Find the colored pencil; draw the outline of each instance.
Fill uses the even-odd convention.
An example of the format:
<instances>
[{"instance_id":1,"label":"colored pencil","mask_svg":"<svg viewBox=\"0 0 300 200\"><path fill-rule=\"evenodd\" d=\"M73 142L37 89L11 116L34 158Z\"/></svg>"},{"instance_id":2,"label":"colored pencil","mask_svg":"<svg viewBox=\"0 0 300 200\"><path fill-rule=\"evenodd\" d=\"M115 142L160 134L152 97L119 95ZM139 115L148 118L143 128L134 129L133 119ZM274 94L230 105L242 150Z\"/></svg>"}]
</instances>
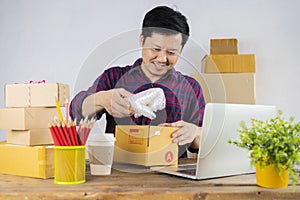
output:
<instances>
[{"instance_id":1,"label":"colored pencil","mask_svg":"<svg viewBox=\"0 0 300 200\"><path fill-rule=\"evenodd\" d=\"M67 146L73 146L71 140L69 132L68 133L67 128L63 122L61 126L62 132L63 132L67 142Z\"/></svg>"},{"instance_id":2,"label":"colored pencil","mask_svg":"<svg viewBox=\"0 0 300 200\"><path fill-rule=\"evenodd\" d=\"M56 130L57 134L58 135L60 136L62 143L61 147L62 146L68 146L68 143L65 135L62 129L60 124L56 124L54 127L54 130Z\"/></svg>"},{"instance_id":3,"label":"colored pencil","mask_svg":"<svg viewBox=\"0 0 300 200\"><path fill-rule=\"evenodd\" d=\"M69 118L69 103L67 99L65 101L65 120L66 124L68 124Z\"/></svg>"},{"instance_id":4,"label":"colored pencil","mask_svg":"<svg viewBox=\"0 0 300 200\"><path fill-rule=\"evenodd\" d=\"M77 137L76 133L73 133L72 126L71 128L70 123L68 123L67 125L66 123L66 128L70 136L71 141L72 145L72 146L76 146L79 144L77 143L76 142L76 137Z\"/></svg>"},{"instance_id":5,"label":"colored pencil","mask_svg":"<svg viewBox=\"0 0 300 200\"><path fill-rule=\"evenodd\" d=\"M63 117L59 102L56 97L55 101L56 103L56 107L60 121L62 122L63 121Z\"/></svg>"},{"instance_id":6,"label":"colored pencil","mask_svg":"<svg viewBox=\"0 0 300 200\"><path fill-rule=\"evenodd\" d=\"M80 121L77 131L76 129L76 125L75 121L72 121L72 119L68 120L68 123L61 121L56 117L54 117L53 122L52 120L49 124L49 128L54 142L54 145L59 146L72 146L85 145L88 139L91 130L94 125L95 121L95 118L91 119L85 118L86 119Z\"/></svg>"},{"instance_id":7,"label":"colored pencil","mask_svg":"<svg viewBox=\"0 0 300 200\"><path fill-rule=\"evenodd\" d=\"M56 131L55 133L54 129L51 124L49 124L49 128L53 139L54 145L59 146L61 145L57 135L56 136Z\"/></svg>"}]
</instances>

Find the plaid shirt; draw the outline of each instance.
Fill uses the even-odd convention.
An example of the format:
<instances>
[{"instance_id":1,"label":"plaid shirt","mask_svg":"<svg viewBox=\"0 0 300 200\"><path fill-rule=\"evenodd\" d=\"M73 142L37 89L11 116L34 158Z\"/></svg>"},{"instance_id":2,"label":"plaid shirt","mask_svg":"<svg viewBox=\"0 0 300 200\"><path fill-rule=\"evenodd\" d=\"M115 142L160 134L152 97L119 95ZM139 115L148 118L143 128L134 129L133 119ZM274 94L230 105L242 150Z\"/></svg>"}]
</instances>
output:
<instances>
[{"instance_id":1,"label":"plaid shirt","mask_svg":"<svg viewBox=\"0 0 300 200\"><path fill-rule=\"evenodd\" d=\"M103 74L98 77L90 88L86 91L82 91L75 96L70 105L70 114L73 119L81 120L83 118L81 109L83 100L88 96L99 91L108 90L115 88L123 88L132 93L137 93L152 88L159 87L163 89L166 99L166 108L156 112L156 118L153 120L143 116L136 118L134 116L123 118L114 118L104 110L96 114L98 119L100 119L103 113L106 113L106 119L107 123L106 128L106 133L114 133L116 124L121 125L150 125L157 125L161 123L169 123L181 120L200 126L202 125L205 103L201 87L196 80L177 71L173 68L170 70L161 78L157 82L153 83L143 73L140 66L142 62L142 59L138 59L134 64L123 67L113 67L105 70Z\"/></svg>"}]
</instances>

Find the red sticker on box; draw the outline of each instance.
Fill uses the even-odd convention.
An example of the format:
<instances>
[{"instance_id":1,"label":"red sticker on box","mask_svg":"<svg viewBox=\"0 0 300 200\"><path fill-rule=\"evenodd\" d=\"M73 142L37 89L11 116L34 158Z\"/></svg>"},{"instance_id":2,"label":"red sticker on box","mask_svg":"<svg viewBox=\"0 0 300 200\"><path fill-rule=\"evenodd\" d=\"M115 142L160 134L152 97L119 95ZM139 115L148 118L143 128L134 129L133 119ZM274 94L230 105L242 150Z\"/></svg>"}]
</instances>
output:
<instances>
[{"instance_id":1,"label":"red sticker on box","mask_svg":"<svg viewBox=\"0 0 300 200\"><path fill-rule=\"evenodd\" d=\"M129 133L128 142L130 144L137 144L141 145L143 144L143 140L142 135L139 130L140 129L129 129L130 135Z\"/></svg>"},{"instance_id":2,"label":"red sticker on box","mask_svg":"<svg viewBox=\"0 0 300 200\"><path fill-rule=\"evenodd\" d=\"M165 157L165 161L168 163L172 162L174 158L173 152L169 151L167 153L166 151Z\"/></svg>"}]
</instances>

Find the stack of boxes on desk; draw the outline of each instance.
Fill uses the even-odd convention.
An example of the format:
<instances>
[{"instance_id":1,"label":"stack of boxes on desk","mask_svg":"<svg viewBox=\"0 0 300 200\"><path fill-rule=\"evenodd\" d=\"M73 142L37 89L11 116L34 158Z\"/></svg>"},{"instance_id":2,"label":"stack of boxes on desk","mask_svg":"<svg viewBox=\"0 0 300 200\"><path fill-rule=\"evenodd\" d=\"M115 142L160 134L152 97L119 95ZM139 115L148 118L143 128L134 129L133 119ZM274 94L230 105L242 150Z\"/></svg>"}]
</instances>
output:
<instances>
[{"instance_id":1,"label":"stack of boxes on desk","mask_svg":"<svg viewBox=\"0 0 300 200\"><path fill-rule=\"evenodd\" d=\"M52 177L54 174L54 164L53 141L48 127L49 121L53 120L54 116L57 116L56 102L56 98L58 99L60 106L64 106L65 99L69 99L69 86L64 84L56 83L43 83L15 84L5 84L5 108L0 108L0 129L4 129L7 130L7 142L0 142L0 173L42 178Z\"/></svg>"},{"instance_id":2,"label":"stack of boxes on desk","mask_svg":"<svg viewBox=\"0 0 300 200\"><path fill-rule=\"evenodd\" d=\"M255 61L255 54L238 54L238 43L237 39L210 39L210 55L206 55L202 60L201 67L202 74L193 74L192 76L201 84L206 102L227 103L255 104L255 74L256 70Z\"/></svg>"}]
</instances>

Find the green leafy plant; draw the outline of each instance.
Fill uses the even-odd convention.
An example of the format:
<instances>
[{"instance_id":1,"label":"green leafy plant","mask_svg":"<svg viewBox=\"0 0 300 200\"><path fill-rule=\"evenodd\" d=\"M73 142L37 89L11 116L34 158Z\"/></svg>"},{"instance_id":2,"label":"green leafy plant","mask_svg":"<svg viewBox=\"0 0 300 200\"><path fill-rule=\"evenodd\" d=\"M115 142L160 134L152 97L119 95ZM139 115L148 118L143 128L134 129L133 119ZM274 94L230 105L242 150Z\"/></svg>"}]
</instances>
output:
<instances>
[{"instance_id":1,"label":"green leafy plant","mask_svg":"<svg viewBox=\"0 0 300 200\"><path fill-rule=\"evenodd\" d=\"M241 129L238 130L239 134L239 141L229 140L229 143L237 146L238 147L246 149L250 151L251 166L256 166L258 163L263 170L265 166L274 165L277 170L278 168L278 173L282 174L283 170L286 170L292 182L293 190L298 182L299 173L294 169L296 164L300 164L300 122L296 123L294 121L294 117L292 117L286 121L282 115L282 111L279 110L277 116L264 121L257 119L252 118L250 127L247 127L244 121L241 122Z\"/></svg>"}]
</instances>

